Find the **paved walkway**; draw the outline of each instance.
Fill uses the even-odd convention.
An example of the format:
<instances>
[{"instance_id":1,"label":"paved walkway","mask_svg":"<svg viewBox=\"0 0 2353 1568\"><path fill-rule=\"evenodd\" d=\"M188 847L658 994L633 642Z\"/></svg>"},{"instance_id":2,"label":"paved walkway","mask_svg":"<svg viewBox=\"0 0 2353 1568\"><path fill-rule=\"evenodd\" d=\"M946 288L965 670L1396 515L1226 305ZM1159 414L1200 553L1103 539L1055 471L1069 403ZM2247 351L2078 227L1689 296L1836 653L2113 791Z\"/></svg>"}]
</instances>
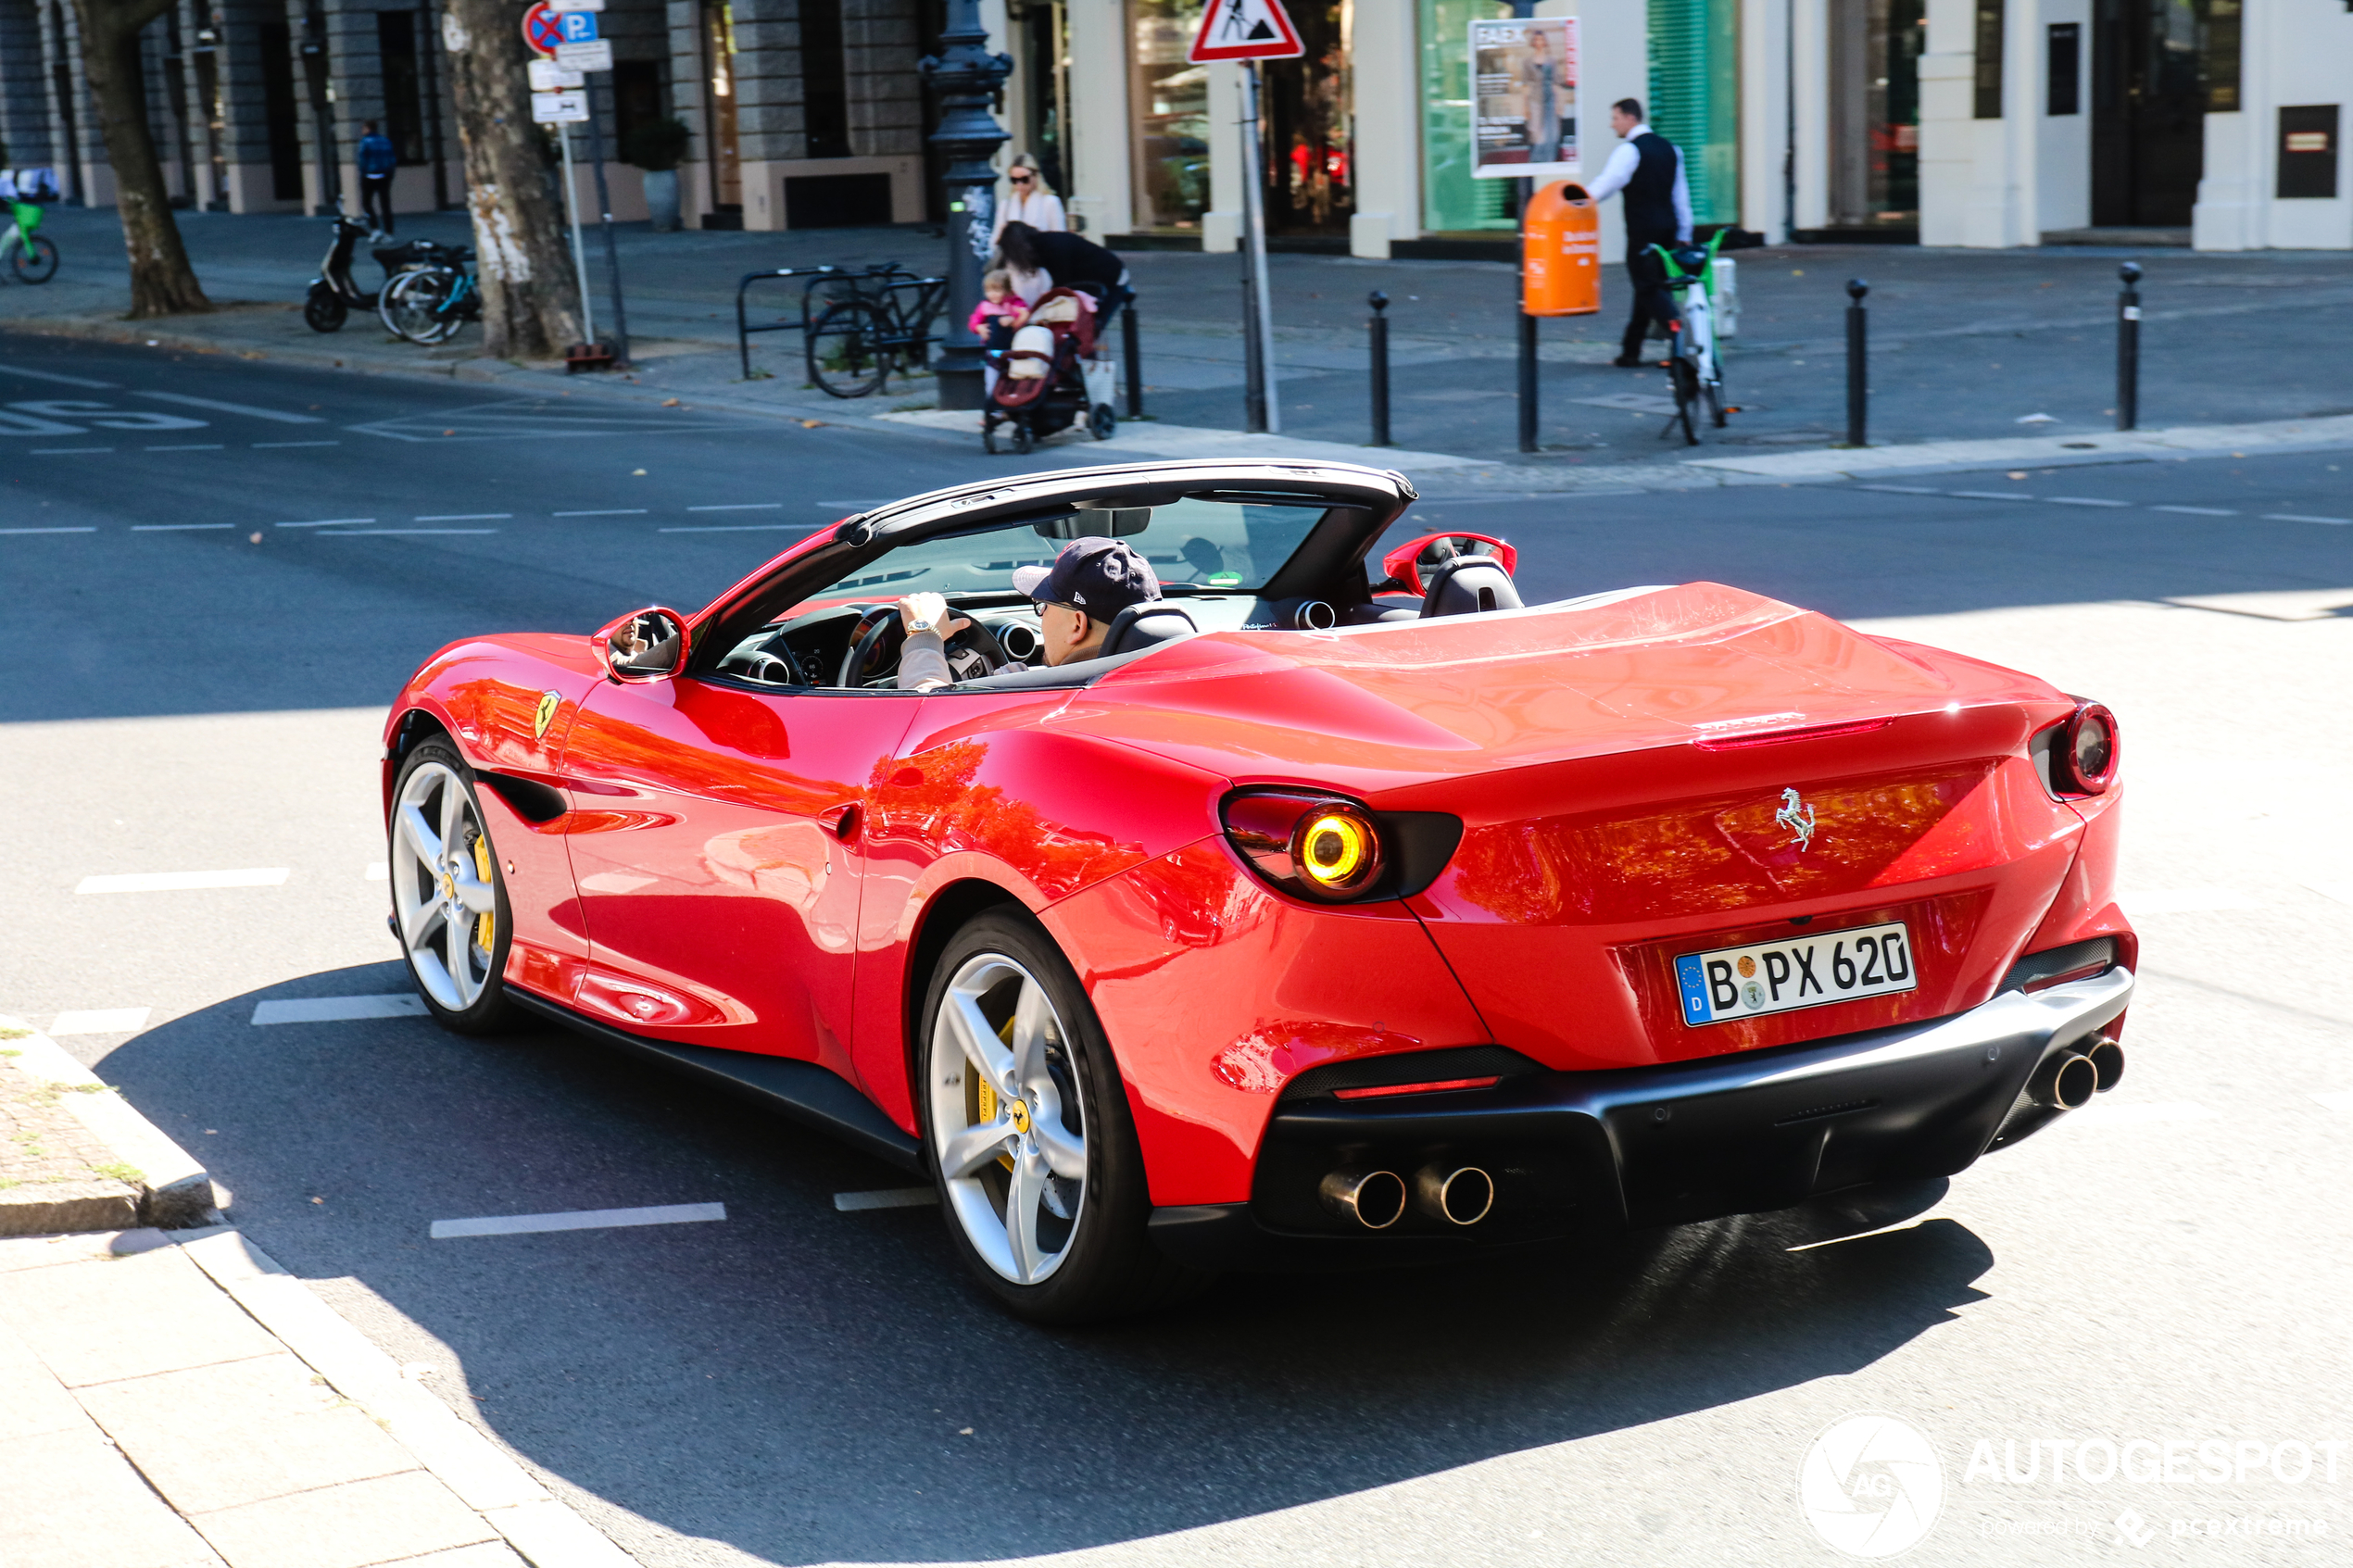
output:
<instances>
[{"instance_id":1,"label":"paved walkway","mask_svg":"<svg viewBox=\"0 0 2353 1568\"><path fill-rule=\"evenodd\" d=\"M1446 469L1466 482L1544 489L1718 483L1751 456L1828 453L1844 436L1843 281L1856 272L1870 278L1873 445L2098 439L2113 432L2115 251L1973 252L1889 247L1803 247L1741 252L1741 330L1727 356L1730 390L1743 411L1695 451L1667 438L1664 375L1610 368L1624 287L1607 280L1604 316L1543 322L1541 453L1517 453L1512 269L1485 262L1374 262L1297 255L1271 258L1284 431L1300 455L1366 457L1365 293L1378 286L1391 297L1395 450L1379 456L1409 470ZM2148 253L2141 421L2145 430L2305 420L2353 413L2353 365L2344 354L2296 349L2353 337L2353 263L2340 253L2196 254ZM304 329L296 308L327 240L322 221L278 217L182 216L192 257L215 300L252 303L207 317L126 325L119 232L110 213L53 209L50 221L67 257L57 281L39 288L0 286L0 321L374 370L544 383L551 374L479 359L477 333L429 352L387 338L363 317L329 337ZM621 264L639 369L619 389L840 422L930 407L927 379L847 405L801 384L792 333L755 340L755 380L742 381L734 348L735 283L756 268L935 259L942 243L915 229L661 235L636 225L621 230ZM1234 257L1151 251L1127 256L1138 283L1150 421L1127 425L1102 455L1170 456L1230 449L1243 421ZM464 242L464 220L449 213L405 221L404 232ZM592 245L592 282L604 310L601 247ZM1879 458L1874 469L1935 460ZM1843 471L1809 458L1806 471Z\"/></svg>"}]
</instances>

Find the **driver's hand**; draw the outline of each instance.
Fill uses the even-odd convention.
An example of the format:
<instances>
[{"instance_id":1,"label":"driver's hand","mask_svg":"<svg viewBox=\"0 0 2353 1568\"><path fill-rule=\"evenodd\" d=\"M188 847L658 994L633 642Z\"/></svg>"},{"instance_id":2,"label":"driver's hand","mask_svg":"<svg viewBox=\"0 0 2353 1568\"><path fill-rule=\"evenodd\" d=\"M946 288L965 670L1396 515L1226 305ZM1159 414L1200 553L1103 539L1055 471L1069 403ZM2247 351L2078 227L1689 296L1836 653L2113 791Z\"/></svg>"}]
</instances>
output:
<instances>
[{"instance_id":1,"label":"driver's hand","mask_svg":"<svg viewBox=\"0 0 2353 1568\"><path fill-rule=\"evenodd\" d=\"M971 624L965 618L950 616L944 596L935 592L924 592L901 597L897 604L903 632L912 632L914 621L929 621L935 630L944 640L956 634Z\"/></svg>"}]
</instances>

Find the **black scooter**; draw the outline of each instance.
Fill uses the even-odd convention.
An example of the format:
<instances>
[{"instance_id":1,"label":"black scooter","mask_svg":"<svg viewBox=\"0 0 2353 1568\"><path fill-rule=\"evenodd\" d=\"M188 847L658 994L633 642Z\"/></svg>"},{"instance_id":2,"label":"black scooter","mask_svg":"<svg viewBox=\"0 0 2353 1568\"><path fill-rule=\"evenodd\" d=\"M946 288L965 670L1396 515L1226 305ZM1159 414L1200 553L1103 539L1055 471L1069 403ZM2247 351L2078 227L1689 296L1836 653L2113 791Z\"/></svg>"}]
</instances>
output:
<instances>
[{"instance_id":1,"label":"black scooter","mask_svg":"<svg viewBox=\"0 0 2353 1568\"><path fill-rule=\"evenodd\" d=\"M320 333L339 331L353 307L372 311L378 304L379 292L360 290L352 278L351 264L356 244L372 232L367 225L349 219L338 206L333 217L333 239L322 263L322 275L311 280L304 309L304 321ZM415 265L408 254L416 247L412 245L377 249L372 253L390 279L408 265Z\"/></svg>"}]
</instances>

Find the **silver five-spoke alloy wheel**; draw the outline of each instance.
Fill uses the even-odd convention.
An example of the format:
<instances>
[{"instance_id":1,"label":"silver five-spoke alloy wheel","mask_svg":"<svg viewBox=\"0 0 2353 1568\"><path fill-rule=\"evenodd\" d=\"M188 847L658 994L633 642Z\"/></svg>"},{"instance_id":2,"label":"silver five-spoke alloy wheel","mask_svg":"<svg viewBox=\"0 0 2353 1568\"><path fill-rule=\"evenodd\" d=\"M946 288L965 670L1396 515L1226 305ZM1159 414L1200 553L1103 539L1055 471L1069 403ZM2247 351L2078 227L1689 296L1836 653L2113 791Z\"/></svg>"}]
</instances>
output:
<instances>
[{"instance_id":1,"label":"silver five-spoke alloy wheel","mask_svg":"<svg viewBox=\"0 0 2353 1568\"><path fill-rule=\"evenodd\" d=\"M1017 1285L1035 1286L1051 1276L1069 1256L1084 1219L1088 1160L1085 1101L1076 1080L1071 1036L1044 986L1026 969L1000 953L981 953L967 959L950 980L934 1019L928 1110L948 1202L964 1235L992 1271Z\"/></svg>"},{"instance_id":2,"label":"silver five-spoke alloy wheel","mask_svg":"<svg viewBox=\"0 0 2353 1568\"><path fill-rule=\"evenodd\" d=\"M464 1013L479 1001L491 977L496 943L497 889L490 845L465 785L453 770L435 760L417 765L403 783L394 811L390 876L401 942L417 980L439 1007L452 1013Z\"/></svg>"}]
</instances>

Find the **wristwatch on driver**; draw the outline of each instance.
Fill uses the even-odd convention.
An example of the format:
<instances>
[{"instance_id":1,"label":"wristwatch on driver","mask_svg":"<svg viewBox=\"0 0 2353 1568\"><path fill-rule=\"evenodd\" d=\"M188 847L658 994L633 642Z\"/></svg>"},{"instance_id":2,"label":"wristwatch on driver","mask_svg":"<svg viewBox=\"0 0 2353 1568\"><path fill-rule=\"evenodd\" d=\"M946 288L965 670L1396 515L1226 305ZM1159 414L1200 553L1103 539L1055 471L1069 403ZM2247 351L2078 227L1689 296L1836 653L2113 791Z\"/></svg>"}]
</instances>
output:
<instances>
[{"instance_id":1,"label":"wristwatch on driver","mask_svg":"<svg viewBox=\"0 0 2353 1568\"><path fill-rule=\"evenodd\" d=\"M935 628L935 621L927 618L910 621L907 628L910 634L932 632Z\"/></svg>"}]
</instances>

